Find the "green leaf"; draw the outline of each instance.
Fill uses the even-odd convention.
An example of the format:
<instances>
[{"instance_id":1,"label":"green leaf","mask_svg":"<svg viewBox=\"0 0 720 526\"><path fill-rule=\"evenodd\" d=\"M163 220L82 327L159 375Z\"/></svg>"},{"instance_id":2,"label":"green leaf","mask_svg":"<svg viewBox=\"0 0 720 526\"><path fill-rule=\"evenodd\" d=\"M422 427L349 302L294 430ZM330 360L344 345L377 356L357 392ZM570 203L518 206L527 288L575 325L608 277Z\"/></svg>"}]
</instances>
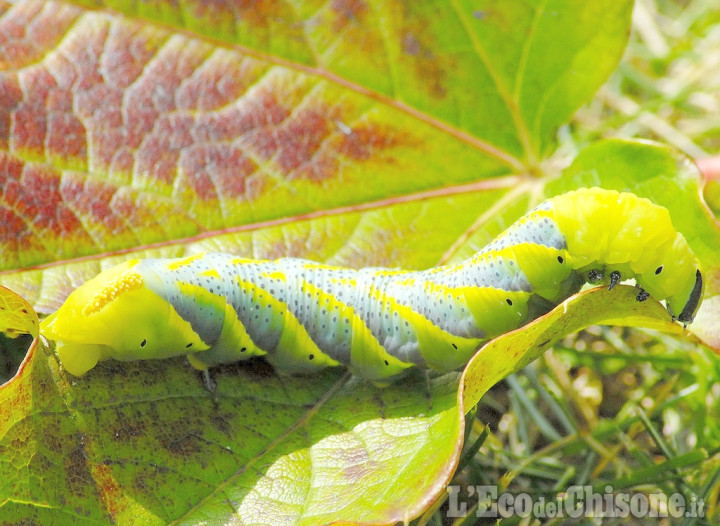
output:
<instances>
[{"instance_id":1,"label":"green leaf","mask_svg":"<svg viewBox=\"0 0 720 526\"><path fill-rule=\"evenodd\" d=\"M552 149L556 130L590 97L615 67L626 44L632 1L603 0L584 6L568 0L485 2L179 2L53 2L0 0L0 138L2 282L44 314L55 310L71 290L103 269L131 257L177 256L209 249L256 257L300 256L355 267L381 265L424 268L475 252L541 198L553 174L543 172L543 157ZM12 521L143 524L252 521L320 524L335 520L388 524L416 517L442 494L457 464L463 441L464 413L494 383L536 357L555 340L590 323L604 322L678 329L658 303L637 304L630 289L582 293L528 327L485 346L464 373L461 391L458 373L439 377L417 373L383 390L335 370L313 378L280 378L262 362L220 368L213 374L219 388L211 395L183 359L138 363L104 363L80 380L66 375L48 347L35 341L19 374L0 389L0 474L0 515ZM659 194L668 180L649 181L618 147L606 153L628 169L624 188ZM586 154L547 194L584 185L597 160ZM671 177L674 153L659 145L629 145ZM698 222L698 198L671 212ZM712 269L714 252L698 249Z\"/></svg>"},{"instance_id":2,"label":"green leaf","mask_svg":"<svg viewBox=\"0 0 720 526\"><path fill-rule=\"evenodd\" d=\"M11 338L15 338L21 334L30 334L34 339L38 337L39 330L38 321L38 316L30 304L23 298L15 294L7 288L0 286L0 314L0 331Z\"/></svg>"},{"instance_id":3,"label":"green leaf","mask_svg":"<svg viewBox=\"0 0 720 526\"><path fill-rule=\"evenodd\" d=\"M28 434L36 438L18 451L0 445L3 470L23 461L26 452L34 450L24 471L28 478L11 482L12 498L4 506L3 517L20 520L75 517L98 521L157 524L173 520L193 524L203 519L224 523L236 514L247 523L262 516L267 523L302 522L323 523L340 516L379 522L395 521L398 508L417 515L440 489L437 485L452 473L451 454L462 436L459 416L454 407L457 375L426 382L420 375L405 385L382 390L336 371L313 379L279 378L266 366L222 368L216 372L217 392L209 394L197 374L181 363L148 362L107 367L78 382L58 372L52 356L41 350L25 374L2 391L4 405L12 394L27 392L35 399L28 418L2 430L9 441ZM432 461L421 460L428 447L439 455ZM59 509L51 515L42 503ZM404 485L407 479L417 481L411 489ZM35 437L35 429L45 430Z\"/></svg>"},{"instance_id":4,"label":"green leaf","mask_svg":"<svg viewBox=\"0 0 720 526\"><path fill-rule=\"evenodd\" d=\"M579 331L590 325L597 324L654 328L677 334L683 332L679 325L672 323L668 313L660 303L651 300L647 303L636 301L637 290L633 287L619 286L616 291L601 287L582 292L568 299L550 312L524 327L497 338L482 348L469 363L463 374L461 395L462 406L468 409L475 405L486 391L500 379L518 371L537 358L548 348L568 334Z\"/></svg>"},{"instance_id":5,"label":"green leaf","mask_svg":"<svg viewBox=\"0 0 720 526\"><path fill-rule=\"evenodd\" d=\"M637 303L633 287L620 286L615 290L595 289L574 297L523 329L514 331L485 346L467 366L458 392L458 373L429 378L419 372L384 389L336 370L311 378L280 378L263 362L217 368L214 375L218 390L209 394L198 374L180 359L129 363L105 362L79 380L60 371L56 357L43 346L32 349L24 373L0 390L0 407L23 403L0 423L0 467L11 473L21 465L22 479L5 481L4 518L42 522L64 520L112 521L137 524L227 522L235 518L251 523L260 517L264 523L324 524L337 518L369 524L394 523L417 515L443 492L454 470L463 443L464 413L497 381L530 362L561 337L595 322L661 328L677 333L681 331L658 302ZM33 437L18 446L21 437Z\"/></svg>"},{"instance_id":6,"label":"green leaf","mask_svg":"<svg viewBox=\"0 0 720 526\"><path fill-rule=\"evenodd\" d=\"M48 272L26 275L13 286L46 313L57 307L57 301L99 268L76 260L80 257L106 258L121 250L141 250L160 245L175 255L194 238L212 238L227 230L260 230L269 223L291 224L310 213L328 217L361 208L384 208L399 200L419 201L450 188L463 195L472 189L460 185L486 182L489 188L506 188L516 181L497 177L536 168L525 163L553 140L554 130L593 93L614 67L625 44L632 2L607 0L585 8L568 1L503 2L503 7L471 8L463 4L333 2L327 6L266 2L244 6L184 1L179 9L174 2L86 2L124 12L86 11L65 3L27 0L3 5L5 27L49 28L27 39L6 29L10 43L0 87L7 112L0 123L0 170L8 175L7 199L23 206L6 208L5 221L16 235L4 242L2 267L11 277L28 266L68 260L73 275L48 291L39 285ZM574 35L577 56L554 34ZM376 86L373 79L391 79L389 86ZM548 71L547 56L560 57ZM269 255L256 248L251 255Z\"/></svg>"}]
</instances>

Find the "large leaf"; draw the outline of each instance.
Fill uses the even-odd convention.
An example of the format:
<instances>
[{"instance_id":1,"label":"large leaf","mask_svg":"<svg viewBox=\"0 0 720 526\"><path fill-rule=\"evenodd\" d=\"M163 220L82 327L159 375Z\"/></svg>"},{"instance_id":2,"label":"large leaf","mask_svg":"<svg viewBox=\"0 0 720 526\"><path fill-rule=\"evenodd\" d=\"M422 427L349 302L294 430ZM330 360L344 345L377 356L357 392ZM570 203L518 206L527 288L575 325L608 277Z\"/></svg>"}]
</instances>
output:
<instances>
[{"instance_id":1,"label":"large leaf","mask_svg":"<svg viewBox=\"0 0 720 526\"><path fill-rule=\"evenodd\" d=\"M480 350L465 372L458 392L458 374L429 378L418 373L383 390L337 370L311 379L278 377L266 366L229 366L216 370L217 391L209 393L198 376L178 360L103 365L79 380L60 372L56 358L43 347L33 347L21 375L0 390L0 469L16 475L5 481L3 514L8 520L39 522L77 521L146 524L242 521L246 524L321 524L340 519L372 524L390 524L416 516L443 491L455 467L462 445L464 414L495 382L524 366L564 335L593 323L648 326L681 332L658 302L637 303L634 288L622 286L615 291L597 289L572 298L526 328L505 335Z\"/></svg>"},{"instance_id":2,"label":"large leaf","mask_svg":"<svg viewBox=\"0 0 720 526\"><path fill-rule=\"evenodd\" d=\"M63 2L2 2L3 73L0 77L0 168L6 179L2 222L10 226L2 240L3 264L15 289L45 312L54 310L58 299L98 270L97 264L77 260L84 255L102 261L120 250L140 250L162 245L156 253L178 254L191 237L213 238L226 229L260 231L268 222L293 224L307 214L344 219L354 207L386 209L398 200L417 202L428 197L453 210L457 233L493 199L456 201L443 193L466 195L475 188L510 188L517 180L499 176L536 169L535 160L552 139L555 128L588 98L615 66L626 41L631 1L607 1L581 7L568 0L547 2L427 3L412 2L307 4L224 2L184 2L181 9L173 2L108 2L108 6L128 13L129 18L103 11L85 11ZM300 254L327 260L333 249L323 253L291 238L265 244L234 247L234 251L257 256ZM438 250L425 261L379 252L374 262L404 265L433 264ZM60 260L68 262L34 274L25 272L15 280L15 271ZM355 266L367 262L352 255L344 259ZM441 233L441 243L454 236Z\"/></svg>"},{"instance_id":3,"label":"large leaf","mask_svg":"<svg viewBox=\"0 0 720 526\"><path fill-rule=\"evenodd\" d=\"M553 142L555 130L599 87L620 58L629 25L631 1L604 0L583 6L569 0L485 2L157 2L85 2L76 2L0 1L0 140L2 281L44 313L54 310L73 288L106 267L129 257L170 256L218 249L251 257L301 256L349 266L386 265L422 268L469 254L488 241L541 197L591 183L632 190L668 204L661 191L677 174L678 155L660 146L610 142L580 157L563 179L545 190L541 159ZM658 303L636 304L631 290L582 294L535 323L484 348L465 372L465 390L458 393L459 375L427 378L419 373L383 390L334 370L314 378L279 378L261 362L216 370L217 392L209 393L183 360L101 365L79 381L63 372L50 348L36 342L17 377L0 390L0 511L11 520L147 523L218 521L323 523L336 519L385 524L415 517L441 493L456 465L462 443L464 412L496 381L531 360L560 336L594 322L674 327ZM698 247L718 237L697 201L698 174L685 165L678 183L689 200L680 212L705 228L707 239L689 238L711 272L717 267L715 252ZM635 154L645 156L644 164L627 163Z\"/></svg>"}]
</instances>

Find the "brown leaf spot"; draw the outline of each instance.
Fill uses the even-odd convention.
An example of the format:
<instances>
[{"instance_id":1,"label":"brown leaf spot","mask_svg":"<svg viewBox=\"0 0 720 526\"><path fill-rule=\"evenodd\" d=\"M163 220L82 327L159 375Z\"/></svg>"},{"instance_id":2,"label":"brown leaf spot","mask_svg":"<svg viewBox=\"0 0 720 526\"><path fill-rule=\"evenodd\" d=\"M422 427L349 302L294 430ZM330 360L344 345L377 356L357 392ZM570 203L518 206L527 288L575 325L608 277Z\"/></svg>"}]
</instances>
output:
<instances>
[{"instance_id":1,"label":"brown leaf spot","mask_svg":"<svg viewBox=\"0 0 720 526\"><path fill-rule=\"evenodd\" d=\"M293 235L295 236L286 236L274 242L255 256L267 259L275 259L283 257L306 257L311 241L307 236Z\"/></svg>"},{"instance_id":2,"label":"brown leaf spot","mask_svg":"<svg viewBox=\"0 0 720 526\"><path fill-rule=\"evenodd\" d=\"M0 152L0 185L4 190L4 200L11 203L15 203L20 196L20 186L16 184L9 188L12 183L19 181L23 172L24 163L20 160Z\"/></svg>"},{"instance_id":3,"label":"brown leaf spot","mask_svg":"<svg viewBox=\"0 0 720 526\"><path fill-rule=\"evenodd\" d=\"M176 173L178 160L182 149L193 143L193 138L190 132L192 127L192 118L177 115L161 116L155 124L153 131L144 137L142 147L136 155L136 172L168 185L173 183Z\"/></svg>"},{"instance_id":4,"label":"brown leaf spot","mask_svg":"<svg viewBox=\"0 0 720 526\"><path fill-rule=\"evenodd\" d=\"M163 448L171 454L179 456L183 458L193 454L197 454L201 449L201 445L198 443L199 437L190 433L180 434L180 430L185 426L180 425L174 426L171 425L170 429L179 432L176 434L169 432L163 435L159 440Z\"/></svg>"},{"instance_id":5,"label":"brown leaf spot","mask_svg":"<svg viewBox=\"0 0 720 526\"><path fill-rule=\"evenodd\" d=\"M9 150L9 145L10 133L12 120L11 113L21 102L22 98L22 92L19 83L15 77L0 77L0 149Z\"/></svg>"},{"instance_id":6,"label":"brown leaf spot","mask_svg":"<svg viewBox=\"0 0 720 526\"><path fill-rule=\"evenodd\" d=\"M116 440L122 442L126 442L136 438L144 436L147 432L145 423L141 420L133 421L126 419L119 420L117 426L114 430L110 429L110 435L115 437Z\"/></svg>"},{"instance_id":7,"label":"brown leaf spot","mask_svg":"<svg viewBox=\"0 0 720 526\"><path fill-rule=\"evenodd\" d=\"M151 469L143 470L136 473L131 486L134 490L142 492L144 494L153 494L166 484L165 477L170 470L160 465L156 465Z\"/></svg>"},{"instance_id":8,"label":"brown leaf spot","mask_svg":"<svg viewBox=\"0 0 720 526\"><path fill-rule=\"evenodd\" d=\"M103 124L100 126L93 126L92 132L96 134L96 139L102 139L103 135L109 131L123 126L122 107L123 109L123 96L121 91L117 90L106 84L98 84L90 87L75 95L78 116L95 124Z\"/></svg>"},{"instance_id":9,"label":"brown leaf spot","mask_svg":"<svg viewBox=\"0 0 720 526\"><path fill-rule=\"evenodd\" d=\"M181 109L204 112L219 110L231 104L241 96L259 77L264 69L257 61L250 59L244 59L232 52L216 52L207 61L193 76L182 83L178 90L176 98L178 106Z\"/></svg>"},{"instance_id":10,"label":"brown leaf spot","mask_svg":"<svg viewBox=\"0 0 720 526\"><path fill-rule=\"evenodd\" d=\"M201 2L195 2L188 4L188 8L194 17L200 19L205 19L210 22L215 21L219 22L229 17L234 18L235 16L230 6L236 2L230 3L225 0L204 0Z\"/></svg>"},{"instance_id":11,"label":"brown leaf spot","mask_svg":"<svg viewBox=\"0 0 720 526\"><path fill-rule=\"evenodd\" d=\"M7 255L20 253L22 251L27 249L28 242L32 239L32 234L29 230L20 216L11 210L4 208L0 208L0 246L2 246L3 253Z\"/></svg>"},{"instance_id":12,"label":"brown leaf spot","mask_svg":"<svg viewBox=\"0 0 720 526\"><path fill-rule=\"evenodd\" d=\"M198 45L196 42L188 41L187 47L175 46L163 48L146 67L144 73L132 87L124 92L124 101L126 146L134 149L143 148L137 155L145 160L161 152L158 148L169 145L174 152L181 146L172 142L181 128L186 132L189 128L188 121L193 120L188 116L173 115L176 110L176 89L202 62L208 49ZM168 131L173 135L173 139L161 136ZM158 170L161 180L165 180L163 170ZM156 122L162 114L164 122Z\"/></svg>"},{"instance_id":13,"label":"brown leaf spot","mask_svg":"<svg viewBox=\"0 0 720 526\"><path fill-rule=\"evenodd\" d=\"M407 138L401 139L395 129L374 124L361 124L352 129L340 121L345 109L340 106L325 106L316 101L312 107L304 108L291 116L279 126L259 131L253 138L252 146L256 149L261 157L274 160L289 179L303 179L318 182L334 177L338 171L338 154L357 160L367 160L381 150L412 143Z\"/></svg>"},{"instance_id":14,"label":"brown leaf spot","mask_svg":"<svg viewBox=\"0 0 720 526\"><path fill-rule=\"evenodd\" d=\"M45 432L43 437L44 443L50 453L51 452L54 456L59 456L63 455L65 451L65 447L66 443L64 442L63 437L55 433L49 433Z\"/></svg>"},{"instance_id":15,"label":"brown leaf spot","mask_svg":"<svg viewBox=\"0 0 720 526\"><path fill-rule=\"evenodd\" d=\"M13 122L12 125L13 132L12 137L13 149L30 153L39 156L44 156L44 145L47 128L46 116L32 109L22 108L14 112L12 118Z\"/></svg>"},{"instance_id":16,"label":"brown leaf spot","mask_svg":"<svg viewBox=\"0 0 720 526\"><path fill-rule=\"evenodd\" d=\"M376 462L370 459L367 450L363 447L358 446L354 447L340 449L335 453L336 460L346 466L343 472L343 478L351 484L356 484L362 482L373 470L377 468Z\"/></svg>"},{"instance_id":17,"label":"brown leaf spot","mask_svg":"<svg viewBox=\"0 0 720 526\"><path fill-rule=\"evenodd\" d=\"M45 55L47 48L51 47L66 34L69 28L79 13L78 9L68 9L55 5L48 6L43 2L23 2L14 5L12 15L0 17L0 70L19 70L28 65L37 62Z\"/></svg>"},{"instance_id":18,"label":"brown leaf spot","mask_svg":"<svg viewBox=\"0 0 720 526\"><path fill-rule=\"evenodd\" d=\"M22 199L16 204L16 210L32 223L34 229L42 233L49 231L53 237L58 237L64 234L69 234L81 229L83 227L72 214L68 216L59 214L66 208L58 187L61 178L59 173L44 166L30 164L25 167L21 182Z\"/></svg>"},{"instance_id":19,"label":"brown leaf spot","mask_svg":"<svg viewBox=\"0 0 720 526\"><path fill-rule=\"evenodd\" d=\"M68 491L78 499L87 498L89 492L94 486L94 482L91 475L86 454L82 445L78 444L72 451L62 457L62 461L64 465L64 471L66 474L66 482Z\"/></svg>"},{"instance_id":20,"label":"brown leaf spot","mask_svg":"<svg viewBox=\"0 0 720 526\"><path fill-rule=\"evenodd\" d=\"M215 411L211 411L209 415L210 422L214 429L219 431L229 438L232 438L233 434L233 426L230 424L237 422L236 416L228 413L222 413L217 410Z\"/></svg>"},{"instance_id":21,"label":"brown leaf spot","mask_svg":"<svg viewBox=\"0 0 720 526\"><path fill-rule=\"evenodd\" d=\"M167 36L161 32L149 27L141 27L128 23L115 23L111 32L105 37L103 53L98 59L102 61L102 66L104 85L110 90L120 92L134 84L142 74L147 64L157 52L159 48L165 44Z\"/></svg>"},{"instance_id":22,"label":"brown leaf spot","mask_svg":"<svg viewBox=\"0 0 720 526\"><path fill-rule=\"evenodd\" d=\"M259 31L264 32L269 28L269 21L288 16L284 9L284 4L275 0L237 0L234 6L237 12L236 19L244 21L246 26L251 27Z\"/></svg>"},{"instance_id":23,"label":"brown leaf spot","mask_svg":"<svg viewBox=\"0 0 720 526\"><path fill-rule=\"evenodd\" d=\"M292 172L303 165L311 162L321 143L330 133L328 119L335 116L318 107L308 107L300 110L294 115L275 129L268 129L256 134L251 140L253 146L263 158L269 159L273 158L283 171L290 176Z\"/></svg>"},{"instance_id":24,"label":"brown leaf spot","mask_svg":"<svg viewBox=\"0 0 720 526\"><path fill-rule=\"evenodd\" d=\"M179 164L180 170L189 185L201 200L218 199L236 199L242 197L252 199L255 195L247 195L248 188L246 184L248 177L255 173L257 167L253 161L245 156L241 149L233 146L217 144L218 145L202 145L191 148L184 153Z\"/></svg>"},{"instance_id":25,"label":"brown leaf spot","mask_svg":"<svg viewBox=\"0 0 720 526\"><path fill-rule=\"evenodd\" d=\"M280 124L290 113L290 108L280 103L276 95L268 89L260 89L249 99L243 100L242 104L225 109L221 112L198 116L192 130L192 135L197 142L212 142L232 140L244 135L248 135L252 138L257 133L261 133L262 129Z\"/></svg>"},{"instance_id":26,"label":"brown leaf spot","mask_svg":"<svg viewBox=\"0 0 720 526\"><path fill-rule=\"evenodd\" d=\"M335 33L340 33L350 22L355 22L361 25L368 9L367 4L362 0L333 0L330 5L331 9L338 15L332 26Z\"/></svg>"},{"instance_id":27,"label":"brown leaf spot","mask_svg":"<svg viewBox=\"0 0 720 526\"><path fill-rule=\"evenodd\" d=\"M108 183L96 180L83 181L78 178L63 178L60 189L62 198L65 202L72 203L76 211L83 216L89 218L92 224L102 224L111 232L118 234L127 229L126 221L128 217L119 217L111 207L111 203L116 190L114 186Z\"/></svg>"},{"instance_id":28,"label":"brown leaf spot","mask_svg":"<svg viewBox=\"0 0 720 526\"><path fill-rule=\"evenodd\" d=\"M364 123L352 128L349 133L341 134L337 148L339 153L346 157L359 161L364 161L370 159L373 155L377 155L380 151L399 146L412 146L417 143L411 139L409 135L401 136L399 130L372 123Z\"/></svg>"},{"instance_id":29,"label":"brown leaf spot","mask_svg":"<svg viewBox=\"0 0 720 526\"><path fill-rule=\"evenodd\" d=\"M430 96L437 99L443 99L447 96L448 90L446 86L448 73L456 66L447 56L440 56L434 52L438 47L432 33L431 22L428 21L428 17L432 17L432 11L424 13L424 18L417 17L405 19L406 25L397 33L401 39L401 48L405 54L404 60L411 63L416 76L418 85L426 88Z\"/></svg>"},{"instance_id":30,"label":"brown leaf spot","mask_svg":"<svg viewBox=\"0 0 720 526\"><path fill-rule=\"evenodd\" d=\"M58 186L61 180L61 174L49 166L25 163L0 152L0 224L0 245L5 256L7 265L36 261L37 254L43 254L47 249L48 240L55 243L60 239L77 241L85 243L89 241L83 227L69 208Z\"/></svg>"},{"instance_id":31,"label":"brown leaf spot","mask_svg":"<svg viewBox=\"0 0 720 526\"><path fill-rule=\"evenodd\" d=\"M103 464L97 464L92 467L92 473L101 498L105 507L112 518L116 517L121 513L126 510L127 506L124 498L125 492L122 486L113 475L111 468L107 465Z\"/></svg>"},{"instance_id":32,"label":"brown leaf spot","mask_svg":"<svg viewBox=\"0 0 720 526\"><path fill-rule=\"evenodd\" d=\"M78 118L73 115L65 113L51 114L48 123L48 131L47 146L48 154L63 159L81 159L85 164L87 155L86 146L86 131L83 125Z\"/></svg>"},{"instance_id":33,"label":"brown leaf spot","mask_svg":"<svg viewBox=\"0 0 720 526\"><path fill-rule=\"evenodd\" d=\"M377 462L373 461L367 461L367 462L349 466L344 470L343 477L346 480L351 484L363 482L368 479L368 476L378 469Z\"/></svg>"}]
</instances>

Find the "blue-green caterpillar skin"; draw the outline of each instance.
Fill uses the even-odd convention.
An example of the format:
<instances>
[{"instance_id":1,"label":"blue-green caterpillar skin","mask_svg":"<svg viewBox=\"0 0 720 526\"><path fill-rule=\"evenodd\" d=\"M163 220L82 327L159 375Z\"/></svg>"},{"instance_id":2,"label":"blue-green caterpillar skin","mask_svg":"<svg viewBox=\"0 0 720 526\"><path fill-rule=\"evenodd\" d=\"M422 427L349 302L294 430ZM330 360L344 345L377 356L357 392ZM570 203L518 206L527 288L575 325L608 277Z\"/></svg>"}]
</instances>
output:
<instances>
[{"instance_id":1,"label":"blue-green caterpillar skin","mask_svg":"<svg viewBox=\"0 0 720 526\"><path fill-rule=\"evenodd\" d=\"M683 236L673 229L667 210L637 196L594 188L581 190L553 198L530 211L485 248L464 262L420 271L338 268L300 259L285 258L273 261L250 260L222 253L206 253L179 259L132 260L100 274L72 293L64 305L42 323L42 334L57 342L56 349L67 371L80 376L103 359L134 360L187 354L192 365L199 369L262 355L281 372L307 373L330 366L345 365L355 374L375 381L390 378L415 365L445 372L462 366L484 342L525 324L580 289L586 280L616 283L619 278L635 278L642 290L637 299L641 301L649 295L667 302L668 310L684 323L691 322L702 298L702 279L698 264Z\"/></svg>"}]
</instances>

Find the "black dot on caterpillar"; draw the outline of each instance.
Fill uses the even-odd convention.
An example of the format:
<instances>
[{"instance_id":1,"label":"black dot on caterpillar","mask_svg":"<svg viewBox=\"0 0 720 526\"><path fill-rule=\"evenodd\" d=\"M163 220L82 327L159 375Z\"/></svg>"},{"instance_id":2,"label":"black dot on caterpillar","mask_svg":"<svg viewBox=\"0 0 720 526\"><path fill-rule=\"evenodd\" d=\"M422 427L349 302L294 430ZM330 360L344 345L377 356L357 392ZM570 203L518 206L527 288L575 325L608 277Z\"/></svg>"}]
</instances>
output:
<instances>
[{"instance_id":1,"label":"black dot on caterpillar","mask_svg":"<svg viewBox=\"0 0 720 526\"><path fill-rule=\"evenodd\" d=\"M612 271L610 277L610 281L609 290L611 290L619 283L621 279L621 275L619 271Z\"/></svg>"},{"instance_id":2,"label":"black dot on caterpillar","mask_svg":"<svg viewBox=\"0 0 720 526\"><path fill-rule=\"evenodd\" d=\"M146 346L147 342L147 340L145 339L143 339L140 344L140 346L141 348Z\"/></svg>"},{"instance_id":3,"label":"black dot on caterpillar","mask_svg":"<svg viewBox=\"0 0 720 526\"><path fill-rule=\"evenodd\" d=\"M512 300L508 298L506 298L506 301L509 306L512 306L513 304Z\"/></svg>"},{"instance_id":4,"label":"black dot on caterpillar","mask_svg":"<svg viewBox=\"0 0 720 526\"><path fill-rule=\"evenodd\" d=\"M663 270L663 266L662 265L658 267L655 271L655 275L659 275L662 271Z\"/></svg>"},{"instance_id":5,"label":"black dot on caterpillar","mask_svg":"<svg viewBox=\"0 0 720 526\"><path fill-rule=\"evenodd\" d=\"M562 264L564 261L563 257L561 256L557 256L557 259L560 264Z\"/></svg>"}]
</instances>

